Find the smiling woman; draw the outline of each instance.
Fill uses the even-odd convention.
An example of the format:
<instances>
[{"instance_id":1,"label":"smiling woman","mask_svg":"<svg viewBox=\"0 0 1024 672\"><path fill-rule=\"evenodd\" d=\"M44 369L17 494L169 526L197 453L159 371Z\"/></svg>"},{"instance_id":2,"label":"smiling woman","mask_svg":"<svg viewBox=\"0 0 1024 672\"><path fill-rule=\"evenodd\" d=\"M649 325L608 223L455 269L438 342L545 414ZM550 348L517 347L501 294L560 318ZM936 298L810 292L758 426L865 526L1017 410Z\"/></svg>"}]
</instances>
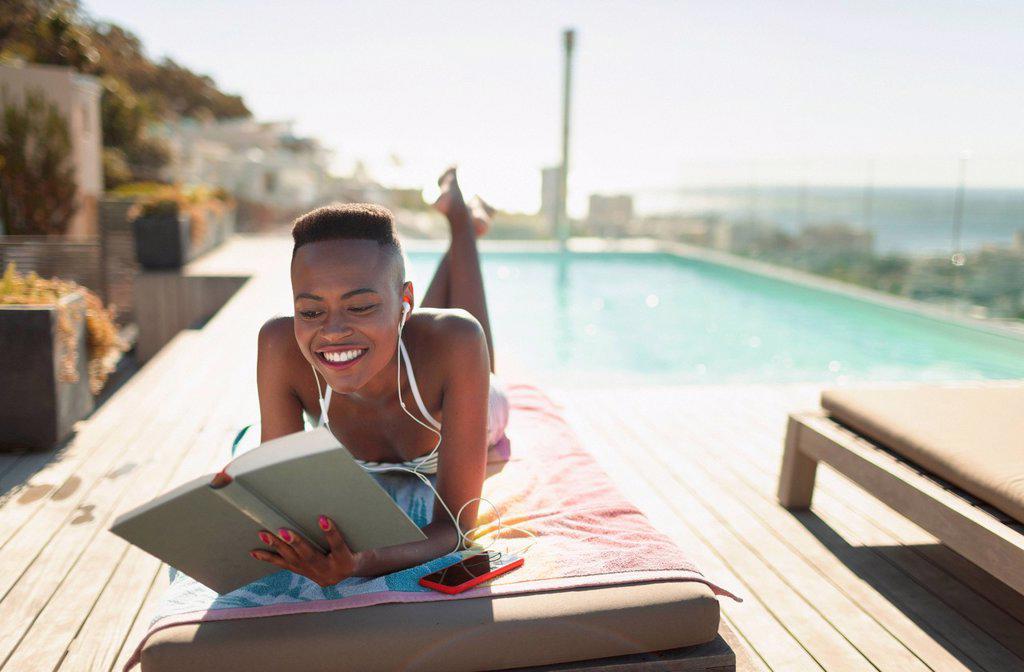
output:
<instances>
[{"instance_id":1,"label":"smiling woman","mask_svg":"<svg viewBox=\"0 0 1024 672\"><path fill-rule=\"evenodd\" d=\"M438 497L423 541L353 554L329 518L319 521L332 552L326 554L293 530L261 531L260 539L270 548L254 549L253 556L305 576L322 585L332 585L350 576L376 576L422 563L451 551L474 525L490 447L503 440L508 404L493 375L492 343L475 236L487 230L491 210L480 200L466 207L452 168L438 180L443 193L435 205L451 222L451 244L419 308L414 311L413 285L406 280L403 254L390 211L372 204L351 204L321 208L304 215L293 223L294 244L291 271L295 316L268 321L260 331L257 368L262 442L304 429L302 413L317 417L368 470L407 466L432 475ZM415 398L418 415L403 400Z\"/></svg>"}]
</instances>

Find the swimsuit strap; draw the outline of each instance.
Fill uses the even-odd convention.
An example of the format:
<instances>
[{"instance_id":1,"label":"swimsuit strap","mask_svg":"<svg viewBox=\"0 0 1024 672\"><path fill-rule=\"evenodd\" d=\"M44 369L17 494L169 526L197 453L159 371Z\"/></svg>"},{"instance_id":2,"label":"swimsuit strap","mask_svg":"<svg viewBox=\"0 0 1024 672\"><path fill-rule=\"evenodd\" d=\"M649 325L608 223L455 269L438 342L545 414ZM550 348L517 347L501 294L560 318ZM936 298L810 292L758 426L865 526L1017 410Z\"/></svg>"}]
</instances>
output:
<instances>
[{"instance_id":1,"label":"swimsuit strap","mask_svg":"<svg viewBox=\"0 0 1024 672\"><path fill-rule=\"evenodd\" d=\"M425 418L437 429L441 429L441 423L431 416L426 408L421 396L412 367L410 357L403 341L399 337L401 355L404 355L406 371L417 406ZM321 410L321 416L317 427L327 424L327 416L333 390L328 383L327 388L326 397L320 396ZM317 377L318 388L319 393L319 380Z\"/></svg>"},{"instance_id":2,"label":"swimsuit strap","mask_svg":"<svg viewBox=\"0 0 1024 672\"><path fill-rule=\"evenodd\" d=\"M438 430L441 428L441 423L434 419L427 410L420 395L408 352L404 343L400 336L399 341L401 352L404 356L407 373L415 400L419 409L425 418Z\"/></svg>"}]
</instances>

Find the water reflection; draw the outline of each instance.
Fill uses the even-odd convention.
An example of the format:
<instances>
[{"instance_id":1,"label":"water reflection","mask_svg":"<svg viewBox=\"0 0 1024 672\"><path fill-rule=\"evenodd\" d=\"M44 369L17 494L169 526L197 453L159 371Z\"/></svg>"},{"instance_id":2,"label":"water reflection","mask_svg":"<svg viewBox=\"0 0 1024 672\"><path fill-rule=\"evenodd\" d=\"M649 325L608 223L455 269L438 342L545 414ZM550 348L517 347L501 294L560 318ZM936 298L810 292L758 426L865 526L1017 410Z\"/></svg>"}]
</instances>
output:
<instances>
[{"instance_id":1,"label":"water reflection","mask_svg":"<svg viewBox=\"0 0 1024 672\"><path fill-rule=\"evenodd\" d=\"M565 365L570 362L575 343L575 335L572 328L570 313L570 294L571 290L569 274L570 258L570 253L563 250L557 253L554 294L556 299L555 326L557 336L555 346L555 359L560 364Z\"/></svg>"}]
</instances>

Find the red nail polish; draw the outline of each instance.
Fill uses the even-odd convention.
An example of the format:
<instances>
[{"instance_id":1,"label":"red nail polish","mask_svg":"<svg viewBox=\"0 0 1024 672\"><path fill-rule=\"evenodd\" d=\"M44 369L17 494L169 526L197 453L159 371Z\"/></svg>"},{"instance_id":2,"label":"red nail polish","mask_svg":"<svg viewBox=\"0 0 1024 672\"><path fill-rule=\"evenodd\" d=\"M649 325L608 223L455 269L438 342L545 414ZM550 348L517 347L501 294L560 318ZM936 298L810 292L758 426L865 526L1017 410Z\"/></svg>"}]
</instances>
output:
<instances>
[{"instance_id":1,"label":"red nail polish","mask_svg":"<svg viewBox=\"0 0 1024 672\"><path fill-rule=\"evenodd\" d=\"M259 535L258 535L262 542L269 545L271 541L270 535L264 532L260 532Z\"/></svg>"},{"instance_id":2,"label":"red nail polish","mask_svg":"<svg viewBox=\"0 0 1024 672\"><path fill-rule=\"evenodd\" d=\"M325 531L329 530L329 522L325 515L320 515L319 520L319 524L321 528Z\"/></svg>"},{"instance_id":3,"label":"red nail polish","mask_svg":"<svg viewBox=\"0 0 1024 672\"><path fill-rule=\"evenodd\" d=\"M279 528L279 534L285 541L290 543L292 540L292 536L288 530L284 528Z\"/></svg>"},{"instance_id":4,"label":"red nail polish","mask_svg":"<svg viewBox=\"0 0 1024 672\"><path fill-rule=\"evenodd\" d=\"M259 559L255 551L250 551L249 553L251 557L252 557L255 559Z\"/></svg>"}]
</instances>

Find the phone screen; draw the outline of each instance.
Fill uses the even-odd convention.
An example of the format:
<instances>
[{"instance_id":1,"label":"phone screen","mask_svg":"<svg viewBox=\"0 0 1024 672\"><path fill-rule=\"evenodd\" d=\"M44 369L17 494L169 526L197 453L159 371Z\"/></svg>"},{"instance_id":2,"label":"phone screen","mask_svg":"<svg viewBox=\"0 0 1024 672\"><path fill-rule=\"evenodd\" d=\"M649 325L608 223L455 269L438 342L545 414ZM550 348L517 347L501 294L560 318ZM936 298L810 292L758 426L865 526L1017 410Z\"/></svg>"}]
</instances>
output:
<instances>
[{"instance_id":1,"label":"phone screen","mask_svg":"<svg viewBox=\"0 0 1024 672\"><path fill-rule=\"evenodd\" d=\"M426 576L424 579L448 587L457 587L475 578L486 574L495 568L499 567L504 563L496 563L493 567L486 553L481 553Z\"/></svg>"}]
</instances>

